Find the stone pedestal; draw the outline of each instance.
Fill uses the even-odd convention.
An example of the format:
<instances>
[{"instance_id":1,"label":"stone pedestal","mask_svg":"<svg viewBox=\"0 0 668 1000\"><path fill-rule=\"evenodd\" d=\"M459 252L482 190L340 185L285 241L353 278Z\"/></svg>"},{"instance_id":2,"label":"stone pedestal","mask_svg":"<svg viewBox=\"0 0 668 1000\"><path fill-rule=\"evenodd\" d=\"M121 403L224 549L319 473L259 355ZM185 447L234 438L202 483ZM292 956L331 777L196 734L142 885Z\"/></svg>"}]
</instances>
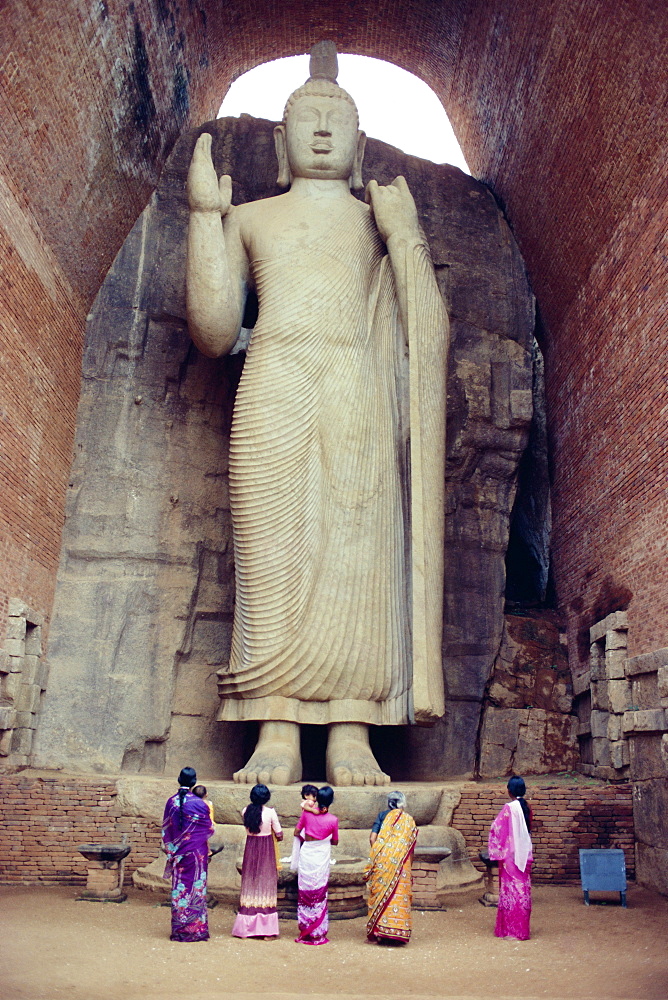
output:
<instances>
[{"instance_id":1,"label":"stone pedestal","mask_svg":"<svg viewBox=\"0 0 668 1000\"><path fill-rule=\"evenodd\" d=\"M498 861L491 859L486 851L482 851L479 855L480 860L486 865L485 878L485 892L479 901L482 905L490 907L494 906L498 906L499 896L499 886Z\"/></svg>"},{"instance_id":2,"label":"stone pedestal","mask_svg":"<svg viewBox=\"0 0 668 1000\"><path fill-rule=\"evenodd\" d=\"M123 902L127 897L123 890L125 859L132 849L128 844L113 845L93 844L87 844L78 846L79 852L88 860L87 882L85 888L77 898L77 900Z\"/></svg>"},{"instance_id":3,"label":"stone pedestal","mask_svg":"<svg viewBox=\"0 0 668 1000\"><path fill-rule=\"evenodd\" d=\"M479 895L483 879L470 862L463 835L449 825L461 795L459 783L406 783L393 786L405 793L409 811L420 828L414 859L415 890L420 901L415 908L443 908L456 905ZM331 851L336 864L332 866L330 897L332 913L355 917L364 913L362 872L369 853L369 831L379 811L387 807L387 789L365 786L336 789L333 810L339 819L339 845ZM210 860L207 886L210 893L221 902L237 906L241 881L239 865L247 835L241 821L241 810L248 802L249 788L231 782L207 782L208 793L215 809L216 833L209 843L215 848L225 847ZM173 791L173 780L135 776L117 780L118 803L125 816L137 815L160 822L165 801ZM286 856L290 853L292 830L300 814L301 789L299 785L272 787L271 804L277 811L286 836L281 849ZM163 876L165 857L161 854L156 860L132 874L136 888L168 894L169 886ZM279 876L279 910L286 916L296 913L296 879L284 861Z\"/></svg>"}]
</instances>

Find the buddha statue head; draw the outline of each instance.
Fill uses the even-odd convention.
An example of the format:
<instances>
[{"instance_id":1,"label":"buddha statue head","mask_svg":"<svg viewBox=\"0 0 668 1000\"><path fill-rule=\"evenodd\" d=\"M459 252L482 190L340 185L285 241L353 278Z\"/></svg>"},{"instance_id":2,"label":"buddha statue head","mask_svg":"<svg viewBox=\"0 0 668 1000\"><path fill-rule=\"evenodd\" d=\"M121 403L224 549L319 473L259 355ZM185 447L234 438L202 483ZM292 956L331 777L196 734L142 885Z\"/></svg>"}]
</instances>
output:
<instances>
[{"instance_id":1,"label":"buddha statue head","mask_svg":"<svg viewBox=\"0 0 668 1000\"><path fill-rule=\"evenodd\" d=\"M357 109L351 96L337 84L338 66L334 42L320 42L311 51L310 75L306 83L293 92L286 103L282 123L275 128L274 135L279 166L278 185L288 187L295 176L329 180L347 179L353 189L363 188L361 171L366 135L359 130Z\"/></svg>"}]
</instances>

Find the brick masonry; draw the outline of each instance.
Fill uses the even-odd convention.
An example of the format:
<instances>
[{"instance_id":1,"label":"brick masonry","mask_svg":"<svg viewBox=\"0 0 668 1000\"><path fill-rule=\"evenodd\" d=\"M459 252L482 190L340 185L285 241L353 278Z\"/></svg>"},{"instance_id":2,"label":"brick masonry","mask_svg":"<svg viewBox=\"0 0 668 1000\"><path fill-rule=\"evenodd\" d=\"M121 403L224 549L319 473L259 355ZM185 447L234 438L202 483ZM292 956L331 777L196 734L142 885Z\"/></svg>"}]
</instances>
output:
<instances>
[{"instance_id":1,"label":"brick masonry","mask_svg":"<svg viewBox=\"0 0 668 1000\"><path fill-rule=\"evenodd\" d=\"M534 847L533 881L538 884L570 884L579 882L579 848L622 848L625 852L627 877L635 878L633 806L631 784L606 785L602 783L588 783L584 781L571 784L527 783L527 800L533 812L532 840ZM482 873L485 869L478 857L479 852L487 847L487 836L491 822L507 800L505 783L468 783L463 786L461 801L453 813L452 825L463 834L472 862Z\"/></svg>"},{"instance_id":2,"label":"brick masonry","mask_svg":"<svg viewBox=\"0 0 668 1000\"><path fill-rule=\"evenodd\" d=\"M26 776L0 775L0 883L66 883L84 886L89 863L75 850L79 843L107 841L119 842L125 832L133 849L126 861L126 876L154 860L159 851L160 833L158 825L139 817L122 816L118 807L114 780L68 776ZM534 814L533 838L535 853L534 882L564 884L578 882L578 847L620 847L625 850L628 876L633 877L635 870L632 796L630 786L585 782L552 785L547 781L528 786L528 798ZM464 834L469 854L478 869L484 870L477 853L486 846L487 830L506 798L503 783L464 783L461 800L454 813L452 825ZM429 861L415 861L416 891L428 894Z\"/></svg>"},{"instance_id":3,"label":"brick masonry","mask_svg":"<svg viewBox=\"0 0 668 1000\"><path fill-rule=\"evenodd\" d=\"M69 883L84 886L90 864L76 850L78 844L104 841L119 842L125 832L133 849L126 862L126 879L132 871L154 860L159 850L160 832L157 824L135 817L119 816L116 799L116 787L113 780L54 777L24 777L20 775L0 776L0 883Z\"/></svg>"}]
</instances>

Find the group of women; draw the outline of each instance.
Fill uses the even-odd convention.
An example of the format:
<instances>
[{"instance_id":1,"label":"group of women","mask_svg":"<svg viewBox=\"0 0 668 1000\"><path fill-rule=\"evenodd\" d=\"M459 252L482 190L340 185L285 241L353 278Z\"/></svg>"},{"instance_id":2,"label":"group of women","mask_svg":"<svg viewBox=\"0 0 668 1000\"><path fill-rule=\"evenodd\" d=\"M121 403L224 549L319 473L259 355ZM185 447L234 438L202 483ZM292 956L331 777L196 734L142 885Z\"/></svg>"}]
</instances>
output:
<instances>
[{"instance_id":1,"label":"group of women","mask_svg":"<svg viewBox=\"0 0 668 1000\"><path fill-rule=\"evenodd\" d=\"M163 823L163 846L168 858L164 876L171 879L172 941L199 941L209 939L206 902L207 863L210 855L208 841L213 834L212 810L206 800L193 792L197 776L191 767L180 771L178 792L166 802ZM388 797L388 808L379 814L370 833L370 857L363 874L368 888L367 939L385 944L409 942L411 932L411 863L418 832L402 792L392 792ZM338 819L330 810L335 795L331 787L304 786L301 816L295 829L291 865L298 875L298 943L320 945L328 942L327 896L332 846L338 845ZM232 931L233 936L271 938L279 935L277 903L278 846L284 836L276 811L268 805L272 793L263 785L255 785L242 815L247 834L243 860L240 903ZM527 940L530 935L532 845L530 836L531 814L525 799L525 782L514 776L508 783L509 799L493 822L489 836L489 858L498 861L500 887L495 936Z\"/></svg>"}]
</instances>

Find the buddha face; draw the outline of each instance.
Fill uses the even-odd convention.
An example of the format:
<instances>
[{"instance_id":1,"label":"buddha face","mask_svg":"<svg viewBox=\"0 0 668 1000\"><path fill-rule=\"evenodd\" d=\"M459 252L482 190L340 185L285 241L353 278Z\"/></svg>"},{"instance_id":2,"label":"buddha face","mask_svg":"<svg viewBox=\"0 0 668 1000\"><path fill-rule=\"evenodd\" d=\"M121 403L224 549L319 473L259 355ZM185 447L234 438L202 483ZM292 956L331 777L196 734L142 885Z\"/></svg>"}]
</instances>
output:
<instances>
[{"instance_id":1,"label":"buddha face","mask_svg":"<svg viewBox=\"0 0 668 1000\"><path fill-rule=\"evenodd\" d=\"M299 97L290 107L285 126L286 148L291 172L294 177L333 179L349 179L353 169L358 141L357 120L355 110L346 100L335 97L313 96Z\"/></svg>"}]
</instances>

